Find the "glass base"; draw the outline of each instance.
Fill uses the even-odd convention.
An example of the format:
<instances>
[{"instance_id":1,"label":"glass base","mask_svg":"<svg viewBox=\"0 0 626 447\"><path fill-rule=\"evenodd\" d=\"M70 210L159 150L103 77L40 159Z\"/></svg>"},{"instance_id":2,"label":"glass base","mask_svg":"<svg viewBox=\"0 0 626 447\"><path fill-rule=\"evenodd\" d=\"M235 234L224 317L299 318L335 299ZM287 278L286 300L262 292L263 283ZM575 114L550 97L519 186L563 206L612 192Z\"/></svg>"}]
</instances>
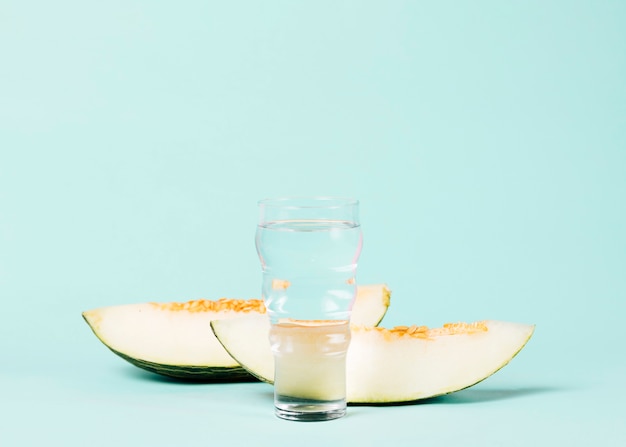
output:
<instances>
[{"instance_id":1,"label":"glass base","mask_svg":"<svg viewBox=\"0 0 626 447\"><path fill-rule=\"evenodd\" d=\"M346 405L345 400L328 402L314 401L303 401L295 402L292 397L291 402L282 402L275 405L275 413L277 417L288 420L308 422L333 420L342 417L346 414Z\"/></svg>"}]
</instances>

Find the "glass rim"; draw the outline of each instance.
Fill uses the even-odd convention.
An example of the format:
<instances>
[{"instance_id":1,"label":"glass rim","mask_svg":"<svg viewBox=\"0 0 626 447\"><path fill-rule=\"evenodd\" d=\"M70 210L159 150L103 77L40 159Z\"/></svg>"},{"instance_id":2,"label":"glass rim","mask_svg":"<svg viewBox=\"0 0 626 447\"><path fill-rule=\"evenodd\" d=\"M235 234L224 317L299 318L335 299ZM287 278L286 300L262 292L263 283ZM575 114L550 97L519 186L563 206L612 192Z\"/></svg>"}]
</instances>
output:
<instances>
[{"instance_id":1,"label":"glass rim","mask_svg":"<svg viewBox=\"0 0 626 447\"><path fill-rule=\"evenodd\" d=\"M258 201L258 206L288 209L335 209L344 207L355 206L359 205L359 200L354 198L334 196L285 196L287 197L266 198Z\"/></svg>"}]
</instances>

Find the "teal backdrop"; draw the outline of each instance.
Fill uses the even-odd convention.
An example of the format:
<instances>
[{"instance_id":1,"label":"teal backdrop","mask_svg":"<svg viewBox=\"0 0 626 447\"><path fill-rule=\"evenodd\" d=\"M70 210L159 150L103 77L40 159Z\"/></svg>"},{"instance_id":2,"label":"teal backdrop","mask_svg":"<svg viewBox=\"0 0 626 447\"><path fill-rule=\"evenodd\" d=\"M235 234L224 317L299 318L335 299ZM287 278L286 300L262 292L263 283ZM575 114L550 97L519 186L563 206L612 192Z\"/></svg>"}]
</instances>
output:
<instances>
[{"instance_id":1,"label":"teal backdrop","mask_svg":"<svg viewBox=\"0 0 626 447\"><path fill-rule=\"evenodd\" d=\"M317 445L378 445L389 442L477 446L570 445L626 446L624 327L626 282L626 1L232 1L1 1L0 6L0 368L0 443L4 446L209 445L218 442ZM269 196L338 195L360 198L364 246L357 275L359 283L386 283L394 292L384 326L495 319L536 324L536 332L526 348L504 369L473 388L427 402L403 406L350 408L348 417L328 423L301 424L274 418L269 384L191 385L161 380L122 361L98 341L81 317L82 310L134 302L260 296L260 269L254 245L258 200Z\"/></svg>"}]
</instances>

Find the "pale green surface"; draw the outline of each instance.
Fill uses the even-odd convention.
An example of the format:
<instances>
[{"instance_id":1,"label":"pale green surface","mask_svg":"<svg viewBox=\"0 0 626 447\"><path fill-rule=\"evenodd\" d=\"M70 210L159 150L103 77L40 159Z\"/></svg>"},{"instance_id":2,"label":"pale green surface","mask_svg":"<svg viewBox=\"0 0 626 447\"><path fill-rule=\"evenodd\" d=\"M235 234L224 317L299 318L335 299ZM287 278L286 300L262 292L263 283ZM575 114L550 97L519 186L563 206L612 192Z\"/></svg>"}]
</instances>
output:
<instances>
[{"instance_id":1,"label":"pale green surface","mask_svg":"<svg viewBox=\"0 0 626 447\"><path fill-rule=\"evenodd\" d=\"M300 444L365 445L404 441L422 445L626 445L624 331L621 327L626 292L626 3L621 1L487 2L229 2L227 6L203 2L3 1L0 5L0 293L3 305L0 346L0 446L214 445L216 437L233 445L266 444L271 438L298 439ZM479 386L426 404L394 407L351 407L347 418L327 423L301 424L281 421L272 416L271 388L266 384L184 385L154 379L113 356L93 335L79 315L85 309L123 303L258 295L261 277L253 242L257 198L301 194L349 195L361 198L365 242L358 279L363 283L387 282L394 293L385 325L492 318L538 324L534 338L511 364Z\"/></svg>"}]
</instances>

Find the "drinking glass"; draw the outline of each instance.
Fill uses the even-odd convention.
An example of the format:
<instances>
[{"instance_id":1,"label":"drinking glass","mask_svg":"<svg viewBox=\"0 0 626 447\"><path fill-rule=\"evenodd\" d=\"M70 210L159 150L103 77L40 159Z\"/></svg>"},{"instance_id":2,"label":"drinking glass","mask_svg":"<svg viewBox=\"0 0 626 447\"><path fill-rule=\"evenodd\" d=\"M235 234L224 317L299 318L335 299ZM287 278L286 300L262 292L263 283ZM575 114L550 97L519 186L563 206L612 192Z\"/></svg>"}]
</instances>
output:
<instances>
[{"instance_id":1,"label":"drinking glass","mask_svg":"<svg viewBox=\"0 0 626 447\"><path fill-rule=\"evenodd\" d=\"M271 322L270 341L275 362L274 393L275 414L280 418L299 421L315 421L335 419L346 414L346 382L345 361L350 339L349 319L356 294L356 278L357 262L362 248L362 234L358 216L359 204L355 199L328 197L264 199L259 202L260 217L256 233L256 246L263 272L262 295Z\"/></svg>"}]
</instances>

